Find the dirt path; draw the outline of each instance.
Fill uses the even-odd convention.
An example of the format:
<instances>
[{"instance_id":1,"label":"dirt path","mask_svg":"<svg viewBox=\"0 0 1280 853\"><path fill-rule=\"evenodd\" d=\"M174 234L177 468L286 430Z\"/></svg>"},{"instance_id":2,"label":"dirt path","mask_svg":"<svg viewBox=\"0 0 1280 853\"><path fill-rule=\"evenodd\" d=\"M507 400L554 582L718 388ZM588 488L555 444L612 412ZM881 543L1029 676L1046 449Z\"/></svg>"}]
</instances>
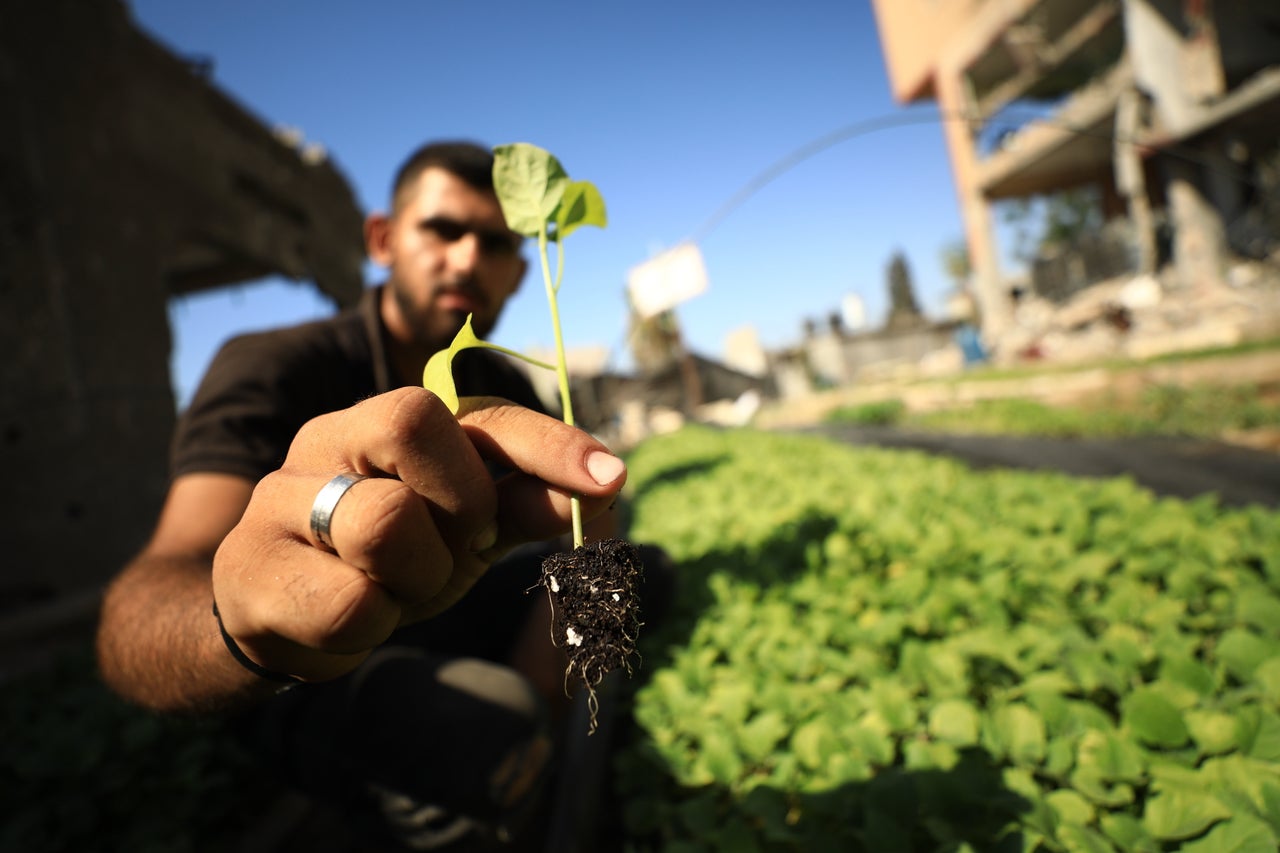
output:
<instances>
[{"instance_id":1,"label":"dirt path","mask_svg":"<svg viewBox=\"0 0 1280 853\"><path fill-rule=\"evenodd\" d=\"M1186 498L1212 493L1225 505L1237 507L1252 504L1280 508L1280 455L1209 440L1152 438L1101 439L1062 439L953 435L904 431L888 428L841 425L824 425L800 429L855 444L917 449L959 458L977 468L999 467L1055 470L1078 476L1097 477L1128 476L1159 495Z\"/></svg>"}]
</instances>

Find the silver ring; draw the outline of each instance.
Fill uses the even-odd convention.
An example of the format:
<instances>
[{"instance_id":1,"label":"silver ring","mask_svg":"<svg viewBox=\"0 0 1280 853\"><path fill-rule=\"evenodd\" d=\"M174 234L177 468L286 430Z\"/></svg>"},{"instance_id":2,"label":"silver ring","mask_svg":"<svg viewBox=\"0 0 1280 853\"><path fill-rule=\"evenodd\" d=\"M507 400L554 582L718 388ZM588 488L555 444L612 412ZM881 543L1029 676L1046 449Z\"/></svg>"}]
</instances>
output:
<instances>
[{"instance_id":1,"label":"silver ring","mask_svg":"<svg viewBox=\"0 0 1280 853\"><path fill-rule=\"evenodd\" d=\"M336 476L323 486L317 494L310 512L310 526L317 539L327 548L335 550L331 536L331 523L337 504L354 484L369 477L353 472L347 472Z\"/></svg>"}]
</instances>

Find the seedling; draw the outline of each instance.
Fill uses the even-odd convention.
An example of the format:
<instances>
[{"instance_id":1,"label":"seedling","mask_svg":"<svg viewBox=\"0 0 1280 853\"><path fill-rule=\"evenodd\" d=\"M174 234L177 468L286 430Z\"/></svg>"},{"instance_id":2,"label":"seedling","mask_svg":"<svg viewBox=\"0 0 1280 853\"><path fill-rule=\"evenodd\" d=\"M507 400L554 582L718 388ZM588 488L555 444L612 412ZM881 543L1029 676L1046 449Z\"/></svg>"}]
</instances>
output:
<instances>
[{"instance_id":1,"label":"seedling","mask_svg":"<svg viewBox=\"0 0 1280 853\"><path fill-rule=\"evenodd\" d=\"M608 218L602 196L591 182L571 181L559 161L545 150L523 142L495 147L494 183L509 229L537 241L540 265L551 316L556 356L553 366L481 340L473 333L469 317L449 348L434 355L424 370L424 386L436 393L456 413L459 403L452 375L452 360L457 353L471 347L489 348L556 372L564 422L575 425L558 300L564 269L564 239L584 224L604 228ZM547 590L554 612L552 640L568 654L567 679L575 674L586 686L591 714L590 731L595 731L597 706L595 688L608 672L622 665L629 669L639 629L636 583L642 571L641 559L632 544L615 538L589 544L584 539L580 499L575 495L570 498L574 549L570 554L554 554L543 561L541 585ZM549 245L556 244L556 271L552 276Z\"/></svg>"}]
</instances>

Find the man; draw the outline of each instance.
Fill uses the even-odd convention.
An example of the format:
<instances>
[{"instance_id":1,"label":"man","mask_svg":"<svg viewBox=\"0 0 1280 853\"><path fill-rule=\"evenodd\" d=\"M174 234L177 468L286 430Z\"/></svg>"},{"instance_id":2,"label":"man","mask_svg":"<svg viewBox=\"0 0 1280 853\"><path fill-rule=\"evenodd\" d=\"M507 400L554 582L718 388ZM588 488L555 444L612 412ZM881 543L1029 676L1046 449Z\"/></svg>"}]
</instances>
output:
<instances>
[{"instance_id":1,"label":"man","mask_svg":"<svg viewBox=\"0 0 1280 853\"><path fill-rule=\"evenodd\" d=\"M238 715L251 745L292 779L396 826L400 842L421 848L510 830L529 805L552 752L547 716L563 698L564 658L549 640L550 615L545 596L524 594L537 580L537 554L493 564L517 545L558 536L569 528L569 494L581 495L584 518L601 520L625 481L625 465L597 440L544 414L528 382L501 355L469 350L454 363L462 405L457 417L419 384L426 360L449 343L469 313L479 336L489 334L526 271L519 236L508 229L492 186L492 154L469 143L436 143L416 151L396 176L390 213L369 216L364 232L370 257L388 270L385 285L367 290L360 306L328 320L232 340L218 355L176 430L171 486L151 540L107 590L98 637L101 672L113 689L143 706L169 712L230 712Z\"/></svg>"}]
</instances>

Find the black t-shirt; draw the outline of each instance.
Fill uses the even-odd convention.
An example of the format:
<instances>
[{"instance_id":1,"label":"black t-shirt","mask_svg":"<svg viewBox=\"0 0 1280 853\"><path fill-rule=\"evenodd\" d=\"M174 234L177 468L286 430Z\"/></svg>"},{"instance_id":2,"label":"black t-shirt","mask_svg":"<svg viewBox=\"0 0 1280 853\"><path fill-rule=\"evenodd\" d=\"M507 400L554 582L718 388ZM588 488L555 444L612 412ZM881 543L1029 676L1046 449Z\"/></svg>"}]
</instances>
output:
<instances>
[{"instance_id":1,"label":"black t-shirt","mask_svg":"<svg viewBox=\"0 0 1280 853\"><path fill-rule=\"evenodd\" d=\"M171 470L174 477L191 472L215 472L241 475L255 482L282 465L293 438L307 421L320 415L350 407L362 399L397 388L387 355L386 336L377 304L382 288L368 288L357 306L326 319L282 329L239 336L228 341L216 355L186 411L180 416L172 445ZM455 380L460 396L487 395L502 397L539 411L546 411L529 381L509 357L474 348L458 355L454 362Z\"/></svg>"}]
</instances>

